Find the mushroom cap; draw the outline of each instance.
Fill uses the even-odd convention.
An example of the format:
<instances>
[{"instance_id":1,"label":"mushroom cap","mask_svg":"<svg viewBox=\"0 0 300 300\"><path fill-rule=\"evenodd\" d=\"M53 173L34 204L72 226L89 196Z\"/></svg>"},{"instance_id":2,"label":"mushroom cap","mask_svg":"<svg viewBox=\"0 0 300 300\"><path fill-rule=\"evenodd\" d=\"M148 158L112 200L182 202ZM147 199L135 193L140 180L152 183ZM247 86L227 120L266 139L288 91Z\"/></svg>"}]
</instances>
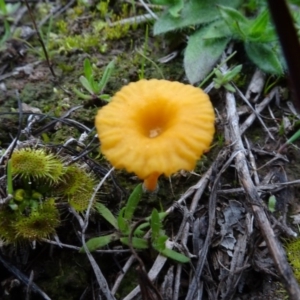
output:
<instances>
[{"instance_id":1,"label":"mushroom cap","mask_svg":"<svg viewBox=\"0 0 300 300\"><path fill-rule=\"evenodd\" d=\"M95 124L101 144L101 151L115 168L124 169L135 174L143 180L153 174L164 174L168 176L182 169L189 171L195 167L196 162L211 143L215 132L214 125L215 117L213 107L208 96L200 89L190 85L164 80L151 79L138 81L125 86L113 96L111 102L98 111Z\"/></svg>"}]
</instances>

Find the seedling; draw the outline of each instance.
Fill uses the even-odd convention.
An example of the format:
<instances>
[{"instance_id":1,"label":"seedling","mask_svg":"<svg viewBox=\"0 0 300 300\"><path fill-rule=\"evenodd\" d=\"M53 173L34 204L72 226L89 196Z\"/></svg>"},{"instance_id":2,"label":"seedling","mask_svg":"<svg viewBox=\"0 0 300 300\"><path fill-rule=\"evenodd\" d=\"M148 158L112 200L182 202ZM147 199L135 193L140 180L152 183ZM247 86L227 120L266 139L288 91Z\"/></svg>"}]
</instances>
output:
<instances>
[{"instance_id":1,"label":"seedling","mask_svg":"<svg viewBox=\"0 0 300 300\"><path fill-rule=\"evenodd\" d=\"M230 82L231 81L236 77L241 70L242 69L242 65L239 65L228 71L224 74L222 74L222 73L219 69L215 68L214 71L216 76L217 77L213 79L215 88L218 89L223 86L224 88L230 92L235 92L235 89Z\"/></svg>"},{"instance_id":2,"label":"seedling","mask_svg":"<svg viewBox=\"0 0 300 300\"><path fill-rule=\"evenodd\" d=\"M87 100L96 99L98 98L105 101L109 101L110 97L108 94L102 94L113 71L115 66L115 63L113 59L106 67L102 77L100 81L96 81L93 72L93 68L91 63L89 59L87 57L84 61L84 75L80 76L79 80L84 88L88 91L90 95L85 94L79 91L78 89L74 88L74 92L81 98Z\"/></svg>"},{"instance_id":3,"label":"seedling","mask_svg":"<svg viewBox=\"0 0 300 300\"><path fill-rule=\"evenodd\" d=\"M143 188L141 183L134 190L130 196L125 206L121 209L117 218L112 214L110 210L101 203L96 203L95 207L102 217L114 227L115 232L108 235L93 238L86 242L86 246L90 251L94 251L105 246L114 241L118 240L123 244L128 246L131 242L132 248L141 250L149 248L149 244L160 253L179 262L184 263L189 261L189 258L177 252L166 247L166 242L168 238L164 233L162 226L162 221L167 214L166 212L159 213L154 209L150 217L145 218L141 224L136 224L133 220L134 213L137 207L143 193ZM152 235L149 243L148 239L143 237L148 229L151 229ZM85 252L83 246L80 251L81 253ZM131 240L129 237L132 235Z\"/></svg>"}]
</instances>

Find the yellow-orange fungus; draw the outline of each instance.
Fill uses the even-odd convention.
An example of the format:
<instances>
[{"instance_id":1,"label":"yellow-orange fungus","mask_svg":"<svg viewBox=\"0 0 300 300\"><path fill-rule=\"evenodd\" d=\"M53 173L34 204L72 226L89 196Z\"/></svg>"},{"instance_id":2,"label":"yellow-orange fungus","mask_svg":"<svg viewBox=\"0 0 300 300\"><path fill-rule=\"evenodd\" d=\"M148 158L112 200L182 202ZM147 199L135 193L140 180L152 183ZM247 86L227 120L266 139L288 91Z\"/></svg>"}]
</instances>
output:
<instances>
[{"instance_id":1,"label":"yellow-orange fungus","mask_svg":"<svg viewBox=\"0 0 300 300\"><path fill-rule=\"evenodd\" d=\"M187 170L192 170L204 151L209 149L214 133L214 121L215 117L213 108L208 96L199 88L177 82L154 79L150 80L141 80L123 87L120 91L116 93L109 104L99 110L96 120L96 126L101 145L101 151L115 168L123 168L134 173L140 178L145 180L145 187L149 190L155 190L157 179L162 174L168 176L182 169Z\"/></svg>"}]
</instances>

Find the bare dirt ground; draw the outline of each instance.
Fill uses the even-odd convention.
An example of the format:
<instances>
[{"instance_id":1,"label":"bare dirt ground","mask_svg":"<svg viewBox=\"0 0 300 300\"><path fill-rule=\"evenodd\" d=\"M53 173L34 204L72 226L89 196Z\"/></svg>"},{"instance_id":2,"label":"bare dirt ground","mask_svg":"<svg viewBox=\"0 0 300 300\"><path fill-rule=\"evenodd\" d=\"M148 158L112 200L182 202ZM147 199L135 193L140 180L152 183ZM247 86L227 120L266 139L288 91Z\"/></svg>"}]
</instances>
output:
<instances>
[{"instance_id":1,"label":"bare dirt ground","mask_svg":"<svg viewBox=\"0 0 300 300\"><path fill-rule=\"evenodd\" d=\"M153 284L145 277L129 248L117 241L89 256L78 251L81 245L83 215L70 210L66 203L58 204L61 222L56 235L36 242L0 245L0 299L127 299L288 299L287 287L292 293L297 285L294 276L299 277L299 247L287 247L298 236L300 167L299 142L283 146L287 140L299 127L299 116L292 107L286 81L281 79L271 87L276 78L258 72L240 52L235 57L236 63L244 65L240 76L235 82L237 92L231 93L222 88L217 90L208 81L205 91L209 94L216 111L216 132L211 150L198 162L194 172L179 172L168 178L161 178L158 193L144 195L135 214L136 221L150 215L153 208L170 213L163 222L166 233L178 251L190 257L190 263L181 264L160 255L151 248L136 252L144 263ZM49 59L45 58L26 7L21 5L16 14L13 26L22 30L21 38L10 38L0 47L0 144L1 148L0 193L2 211L7 205L7 184L6 173L7 159L14 148L23 146L41 148L88 166L99 183L112 167L99 153L99 144L94 127L94 119L98 109L107 103L97 97L82 100L74 91L74 87L85 93L78 78L83 74L83 60L88 57L95 66L96 76L102 77L105 66L114 58L116 65L104 93L112 95L124 85L141 77L165 79L187 83L182 65L181 53L185 39L182 33L166 36L152 36L150 20L126 27L116 23L134 16L130 1L111 3L107 11L95 10L95 2L89 5L60 1L53 3L30 3L38 28L44 32ZM108 176L97 197L117 216L130 194L139 181L137 176L116 169ZM89 225L85 232L86 239L110 233L113 228L94 210L88 217ZM179 54L171 60L163 63L159 60L175 50ZM293 273L287 259L288 251L293 251L292 259ZM142 6L134 14L146 14ZM153 291L156 286L161 298ZM6 241L1 235L1 244ZM49 19L53 23L49 30ZM91 28L102 28L95 32Z\"/></svg>"}]
</instances>

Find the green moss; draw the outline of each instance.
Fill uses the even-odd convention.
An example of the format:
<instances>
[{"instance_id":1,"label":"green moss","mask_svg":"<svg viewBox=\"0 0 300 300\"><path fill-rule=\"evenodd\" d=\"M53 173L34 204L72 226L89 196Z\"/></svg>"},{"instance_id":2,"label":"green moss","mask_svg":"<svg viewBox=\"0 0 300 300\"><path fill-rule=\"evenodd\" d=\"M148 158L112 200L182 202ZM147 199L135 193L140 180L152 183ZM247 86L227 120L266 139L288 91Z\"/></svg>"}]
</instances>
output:
<instances>
[{"instance_id":1,"label":"green moss","mask_svg":"<svg viewBox=\"0 0 300 300\"><path fill-rule=\"evenodd\" d=\"M299 284L300 282L300 239L296 239L290 241L285 244L285 248L288 260L290 263L293 269L294 275L298 282Z\"/></svg>"}]
</instances>

